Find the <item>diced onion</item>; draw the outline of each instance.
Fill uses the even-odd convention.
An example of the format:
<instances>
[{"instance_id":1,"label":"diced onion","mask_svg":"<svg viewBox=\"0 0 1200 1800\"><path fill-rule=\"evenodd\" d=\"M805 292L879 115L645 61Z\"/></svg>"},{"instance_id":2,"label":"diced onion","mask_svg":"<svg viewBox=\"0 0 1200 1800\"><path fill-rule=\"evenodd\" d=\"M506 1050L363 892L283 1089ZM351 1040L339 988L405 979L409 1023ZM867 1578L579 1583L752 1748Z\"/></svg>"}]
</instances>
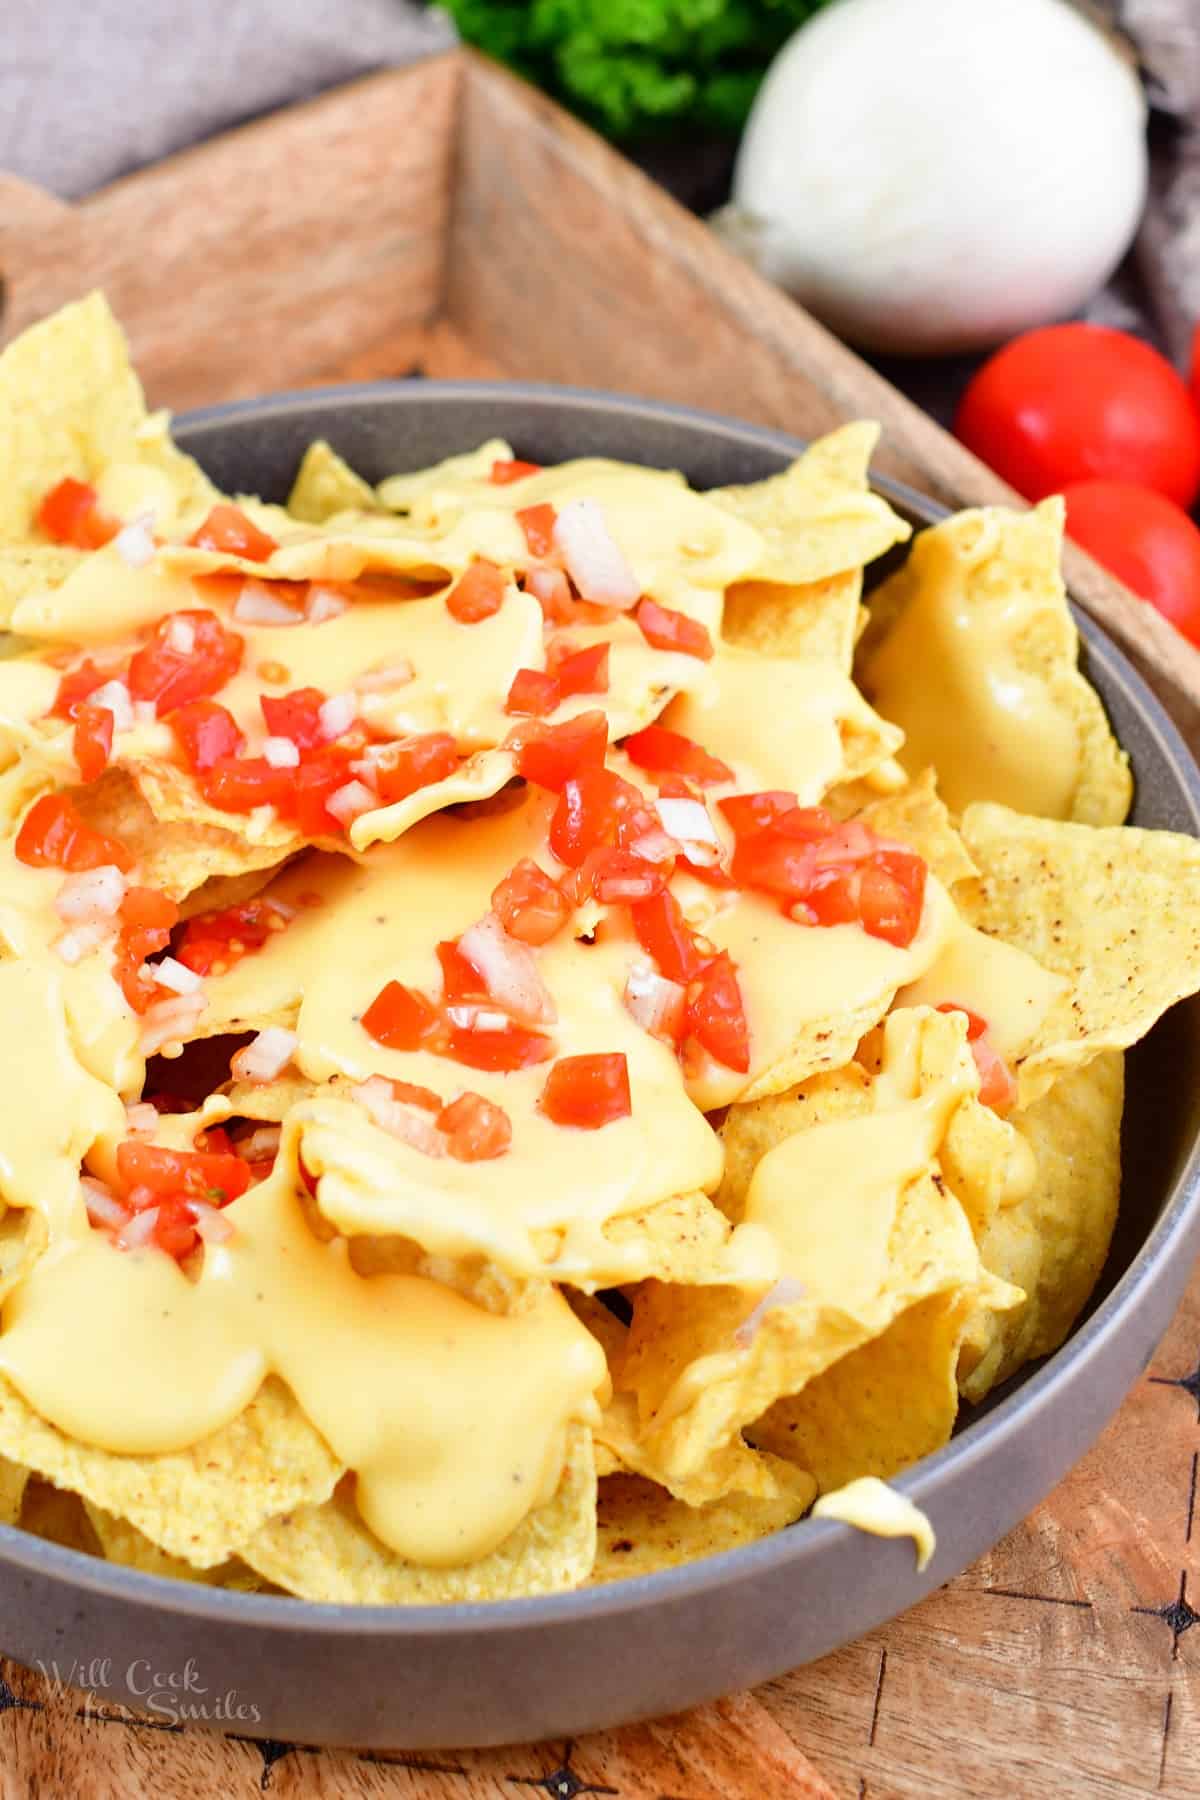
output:
<instances>
[{"instance_id":1,"label":"diced onion","mask_svg":"<svg viewBox=\"0 0 1200 1800\"><path fill-rule=\"evenodd\" d=\"M264 833L276 823L278 815L277 810L274 806L268 803L253 809L247 816L250 827L251 835Z\"/></svg>"},{"instance_id":2,"label":"diced onion","mask_svg":"<svg viewBox=\"0 0 1200 1800\"><path fill-rule=\"evenodd\" d=\"M155 1002L142 1017L139 1046L143 1054L152 1055L169 1043L182 1041L193 1028L209 1003L203 994L193 993Z\"/></svg>"},{"instance_id":3,"label":"diced onion","mask_svg":"<svg viewBox=\"0 0 1200 1800\"><path fill-rule=\"evenodd\" d=\"M446 1154L445 1135L437 1129L429 1115L395 1099L390 1083L382 1077L374 1076L350 1089L351 1096L360 1102L380 1127L425 1155L440 1158Z\"/></svg>"},{"instance_id":4,"label":"diced onion","mask_svg":"<svg viewBox=\"0 0 1200 1800\"><path fill-rule=\"evenodd\" d=\"M241 623L271 626L294 626L304 622L304 615L293 603L281 599L263 582L250 579L243 582L233 608L233 617Z\"/></svg>"},{"instance_id":5,"label":"diced onion","mask_svg":"<svg viewBox=\"0 0 1200 1800\"><path fill-rule=\"evenodd\" d=\"M511 1016L529 1023L553 1023L557 1017L554 1002L543 980L533 953L525 944L509 936L495 914L490 912L464 932L459 940L459 951L479 972L489 996Z\"/></svg>"},{"instance_id":6,"label":"diced onion","mask_svg":"<svg viewBox=\"0 0 1200 1800\"><path fill-rule=\"evenodd\" d=\"M157 719L157 710L156 703L151 700L137 700L132 703L133 724L146 725L154 724Z\"/></svg>"},{"instance_id":7,"label":"diced onion","mask_svg":"<svg viewBox=\"0 0 1200 1800\"><path fill-rule=\"evenodd\" d=\"M348 731L355 718L355 701L351 694L339 694L330 697L324 701L319 710L319 718L322 735L328 741L334 741Z\"/></svg>"},{"instance_id":8,"label":"diced onion","mask_svg":"<svg viewBox=\"0 0 1200 1800\"><path fill-rule=\"evenodd\" d=\"M414 679L415 671L411 660L401 658L383 664L356 677L353 683L355 690L360 693L387 691L407 685Z\"/></svg>"},{"instance_id":9,"label":"diced onion","mask_svg":"<svg viewBox=\"0 0 1200 1800\"><path fill-rule=\"evenodd\" d=\"M624 1001L627 1009L638 1025L652 1035L663 1035L674 1039L681 1023L686 990L683 986L662 976L647 963L639 963L630 970L624 992Z\"/></svg>"},{"instance_id":10,"label":"diced onion","mask_svg":"<svg viewBox=\"0 0 1200 1800\"><path fill-rule=\"evenodd\" d=\"M200 992L203 986L203 977L171 956L167 956L154 964L144 965L152 979L159 985L178 995L188 995Z\"/></svg>"},{"instance_id":11,"label":"diced onion","mask_svg":"<svg viewBox=\"0 0 1200 1800\"><path fill-rule=\"evenodd\" d=\"M704 804L697 799L661 797L656 801L656 809L665 831L672 837L686 844L708 844L720 850L721 842L716 826Z\"/></svg>"},{"instance_id":12,"label":"diced onion","mask_svg":"<svg viewBox=\"0 0 1200 1800\"><path fill-rule=\"evenodd\" d=\"M554 530L555 540L563 555L569 573L583 600L630 610L640 598L640 586L619 545L611 533L601 508L594 500L578 499L567 502L557 513Z\"/></svg>"},{"instance_id":13,"label":"diced onion","mask_svg":"<svg viewBox=\"0 0 1200 1800\"><path fill-rule=\"evenodd\" d=\"M94 1226L119 1231L126 1225L130 1217L129 1211L117 1198L107 1184L91 1176L81 1176L80 1183L89 1220Z\"/></svg>"},{"instance_id":14,"label":"diced onion","mask_svg":"<svg viewBox=\"0 0 1200 1800\"><path fill-rule=\"evenodd\" d=\"M204 1201L192 1200L187 1203L187 1208L194 1220L197 1232L206 1243L218 1243L227 1241L233 1234L233 1225L219 1209Z\"/></svg>"},{"instance_id":15,"label":"diced onion","mask_svg":"<svg viewBox=\"0 0 1200 1800\"><path fill-rule=\"evenodd\" d=\"M315 583L310 586L305 611L309 624L318 625L339 616L347 610L349 604L345 597L333 590Z\"/></svg>"},{"instance_id":16,"label":"diced onion","mask_svg":"<svg viewBox=\"0 0 1200 1800\"><path fill-rule=\"evenodd\" d=\"M372 809L378 804L378 796L360 780L355 779L334 791L327 799L326 804L328 811L343 824L348 824L363 813Z\"/></svg>"},{"instance_id":17,"label":"diced onion","mask_svg":"<svg viewBox=\"0 0 1200 1800\"><path fill-rule=\"evenodd\" d=\"M671 862L680 853L680 846L678 842L663 831L650 830L646 832L628 845L629 850L645 861L657 865Z\"/></svg>"},{"instance_id":18,"label":"diced onion","mask_svg":"<svg viewBox=\"0 0 1200 1800\"><path fill-rule=\"evenodd\" d=\"M236 1079L259 1083L274 1080L291 1059L298 1045L297 1034L279 1026L269 1026L257 1034L253 1041L235 1053L230 1063L231 1072Z\"/></svg>"},{"instance_id":19,"label":"diced onion","mask_svg":"<svg viewBox=\"0 0 1200 1800\"><path fill-rule=\"evenodd\" d=\"M126 1104L126 1129L133 1136L153 1136L157 1130L159 1115L153 1104L146 1101Z\"/></svg>"},{"instance_id":20,"label":"diced onion","mask_svg":"<svg viewBox=\"0 0 1200 1800\"><path fill-rule=\"evenodd\" d=\"M102 866L66 876L55 898L54 907L59 917L69 924L89 924L114 918L126 891L126 881L122 872L114 865Z\"/></svg>"},{"instance_id":21,"label":"diced onion","mask_svg":"<svg viewBox=\"0 0 1200 1800\"><path fill-rule=\"evenodd\" d=\"M101 685L88 696L87 705L110 711L115 731L125 731L131 729L135 722L136 714L129 690L124 682L114 679Z\"/></svg>"},{"instance_id":22,"label":"diced onion","mask_svg":"<svg viewBox=\"0 0 1200 1800\"><path fill-rule=\"evenodd\" d=\"M112 540L112 547L128 566L136 568L144 567L153 560L156 548L152 534L153 514L147 513L136 518L122 528Z\"/></svg>"},{"instance_id":23,"label":"diced onion","mask_svg":"<svg viewBox=\"0 0 1200 1800\"><path fill-rule=\"evenodd\" d=\"M99 919L92 922L75 926L60 936L52 946L61 960L70 966L74 966L111 937L111 925Z\"/></svg>"},{"instance_id":24,"label":"diced onion","mask_svg":"<svg viewBox=\"0 0 1200 1800\"><path fill-rule=\"evenodd\" d=\"M264 759L272 768L298 767L300 760L300 754L297 745L289 738L278 736L267 736L262 747Z\"/></svg>"},{"instance_id":25,"label":"diced onion","mask_svg":"<svg viewBox=\"0 0 1200 1800\"><path fill-rule=\"evenodd\" d=\"M130 1250L145 1246L152 1238L158 1221L159 1209L156 1205L136 1213L122 1226L116 1240L117 1246L122 1249Z\"/></svg>"},{"instance_id":26,"label":"diced onion","mask_svg":"<svg viewBox=\"0 0 1200 1800\"><path fill-rule=\"evenodd\" d=\"M240 1140L237 1146L237 1152L246 1162L253 1163L272 1159L277 1155L281 1140L281 1128L277 1125L262 1125L257 1127L246 1137Z\"/></svg>"},{"instance_id":27,"label":"diced onion","mask_svg":"<svg viewBox=\"0 0 1200 1800\"><path fill-rule=\"evenodd\" d=\"M168 619L165 634L165 643L168 648L182 656L191 656L195 649L195 627L191 621L176 614Z\"/></svg>"},{"instance_id":28,"label":"diced onion","mask_svg":"<svg viewBox=\"0 0 1200 1800\"><path fill-rule=\"evenodd\" d=\"M791 1276L785 1276L776 1281L736 1329L733 1335L735 1344L742 1348L749 1347L753 1342L767 1312L775 1308L792 1304L803 1298L806 1291L804 1283Z\"/></svg>"},{"instance_id":29,"label":"diced onion","mask_svg":"<svg viewBox=\"0 0 1200 1800\"><path fill-rule=\"evenodd\" d=\"M468 1031L488 1031L497 1032L509 1029L513 1021L507 1013L472 1002L453 1003L446 1008L446 1016L455 1028Z\"/></svg>"}]
</instances>

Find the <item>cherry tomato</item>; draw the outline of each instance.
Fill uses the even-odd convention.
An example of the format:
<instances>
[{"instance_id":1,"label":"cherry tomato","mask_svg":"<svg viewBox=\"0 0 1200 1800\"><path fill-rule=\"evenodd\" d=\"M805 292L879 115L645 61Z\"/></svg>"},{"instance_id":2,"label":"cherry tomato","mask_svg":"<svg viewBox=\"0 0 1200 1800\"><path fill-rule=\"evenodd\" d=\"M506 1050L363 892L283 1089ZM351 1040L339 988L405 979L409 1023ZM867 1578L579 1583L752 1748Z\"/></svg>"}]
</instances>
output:
<instances>
[{"instance_id":1,"label":"cherry tomato","mask_svg":"<svg viewBox=\"0 0 1200 1800\"><path fill-rule=\"evenodd\" d=\"M88 784L97 780L107 767L111 754L114 730L114 718L111 710L86 703L80 705L76 713L73 737L73 751L83 783Z\"/></svg>"},{"instance_id":2,"label":"cherry tomato","mask_svg":"<svg viewBox=\"0 0 1200 1800\"><path fill-rule=\"evenodd\" d=\"M544 671L520 668L513 679L505 703L505 711L510 714L541 717L555 710L561 699L560 683L555 676Z\"/></svg>"},{"instance_id":3,"label":"cherry tomato","mask_svg":"<svg viewBox=\"0 0 1200 1800\"><path fill-rule=\"evenodd\" d=\"M126 873L133 867L134 857L120 841L90 828L65 794L46 794L39 798L26 814L16 838L15 855L25 866L57 868L74 873L112 865Z\"/></svg>"},{"instance_id":4,"label":"cherry tomato","mask_svg":"<svg viewBox=\"0 0 1200 1800\"><path fill-rule=\"evenodd\" d=\"M1155 606L1189 640L1200 647L1200 531L1180 506L1151 490L1116 481L1086 481L1065 489L1068 534L1132 591Z\"/></svg>"},{"instance_id":5,"label":"cherry tomato","mask_svg":"<svg viewBox=\"0 0 1200 1800\"><path fill-rule=\"evenodd\" d=\"M178 742L189 767L195 773L203 773L213 768L222 758L234 757L244 745L244 736L228 710L215 701L203 699L193 701L171 713L167 721Z\"/></svg>"},{"instance_id":6,"label":"cherry tomato","mask_svg":"<svg viewBox=\"0 0 1200 1800\"><path fill-rule=\"evenodd\" d=\"M235 675L241 663L244 644L243 637L226 629L211 611L200 609L169 614L158 622L149 643L135 653L129 665L128 686L134 700L153 701L159 717L193 700L211 697ZM172 626L176 621L190 628L192 647L187 652L173 647L171 640Z\"/></svg>"},{"instance_id":7,"label":"cherry tomato","mask_svg":"<svg viewBox=\"0 0 1200 1800\"><path fill-rule=\"evenodd\" d=\"M362 1026L373 1039L389 1048L408 1051L417 1050L438 1024L438 1014L433 1005L420 992L392 979L387 983L362 1015Z\"/></svg>"},{"instance_id":8,"label":"cherry tomato","mask_svg":"<svg viewBox=\"0 0 1200 1800\"><path fill-rule=\"evenodd\" d=\"M476 1093L467 1091L439 1112L436 1122L437 1128L447 1135L447 1150L454 1159L465 1162L492 1160L506 1153L510 1146L512 1135L511 1122L503 1109Z\"/></svg>"},{"instance_id":9,"label":"cherry tomato","mask_svg":"<svg viewBox=\"0 0 1200 1800\"><path fill-rule=\"evenodd\" d=\"M521 729L517 757L517 772L525 779L550 790L561 792L568 781L588 768L597 768L603 765L608 743L608 720L602 711L588 711L560 725Z\"/></svg>"},{"instance_id":10,"label":"cherry tomato","mask_svg":"<svg viewBox=\"0 0 1200 1800\"><path fill-rule=\"evenodd\" d=\"M460 759L454 738L448 733L433 732L407 738L388 748L386 755L374 760L375 785L382 801L391 804L426 786L449 777L458 769Z\"/></svg>"},{"instance_id":11,"label":"cherry tomato","mask_svg":"<svg viewBox=\"0 0 1200 1800\"><path fill-rule=\"evenodd\" d=\"M1200 490L1200 416L1183 381L1163 356L1140 340L1116 329L1078 322L1041 328L1020 336L989 359L967 385L954 427L961 440L1023 495L1035 501L1075 483L1099 479L1129 482L1156 490L1187 508Z\"/></svg>"},{"instance_id":12,"label":"cherry tomato","mask_svg":"<svg viewBox=\"0 0 1200 1800\"><path fill-rule=\"evenodd\" d=\"M653 723L624 740L623 749L636 766L652 772L669 772L684 776L702 785L730 781L734 778L730 768L688 737Z\"/></svg>"},{"instance_id":13,"label":"cherry tomato","mask_svg":"<svg viewBox=\"0 0 1200 1800\"><path fill-rule=\"evenodd\" d=\"M279 546L269 534L257 527L242 510L228 503L219 503L212 508L207 517L188 542L195 547L220 552L258 562L266 561Z\"/></svg>"},{"instance_id":14,"label":"cherry tomato","mask_svg":"<svg viewBox=\"0 0 1200 1800\"><path fill-rule=\"evenodd\" d=\"M643 598L636 608L635 617L645 639L654 648L688 654L704 660L712 659L714 652L710 635L703 624L678 611L663 607L651 599Z\"/></svg>"},{"instance_id":15,"label":"cherry tomato","mask_svg":"<svg viewBox=\"0 0 1200 1800\"><path fill-rule=\"evenodd\" d=\"M507 460L498 458L492 465L489 478L493 484L502 485L510 484L541 472L541 465L517 459Z\"/></svg>"},{"instance_id":16,"label":"cherry tomato","mask_svg":"<svg viewBox=\"0 0 1200 1800\"><path fill-rule=\"evenodd\" d=\"M569 903L551 878L532 859L522 858L497 886L491 897L492 907L504 928L511 937L530 945L541 945L550 941L564 925L570 913Z\"/></svg>"},{"instance_id":17,"label":"cherry tomato","mask_svg":"<svg viewBox=\"0 0 1200 1800\"><path fill-rule=\"evenodd\" d=\"M631 1115L632 1107L627 1062L624 1053L601 1053L560 1058L549 1072L540 1101L540 1109L556 1124L591 1130Z\"/></svg>"},{"instance_id":18,"label":"cherry tomato","mask_svg":"<svg viewBox=\"0 0 1200 1800\"><path fill-rule=\"evenodd\" d=\"M610 646L605 642L573 651L564 645L550 644L547 653L548 667L557 678L560 693L563 698L582 693L605 693L609 687L609 662Z\"/></svg>"},{"instance_id":19,"label":"cherry tomato","mask_svg":"<svg viewBox=\"0 0 1200 1800\"><path fill-rule=\"evenodd\" d=\"M120 529L119 522L111 518L100 509L96 490L90 485L68 477L61 481L45 495L38 510L37 521L44 532L55 540L83 550L97 549L108 543Z\"/></svg>"},{"instance_id":20,"label":"cherry tomato","mask_svg":"<svg viewBox=\"0 0 1200 1800\"><path fill-rule=\"evenodd\" d=\"M503 604L505 589L505 581L501 570L490 560L480 557L472 562L446 596L446 606L452 617L465 624L473 624L497 613Z\"/></svg>"},{"instance_id":21,"label":"cherry tomato","mask_svg":"<svg viewBox=\"0 0 1200 1800\"><path fill-rule=\"evenodd\" d=\"M553 554L555 548L554 533L557 513L552 505L544 503L517 511L515 516L524 534L529 552L533 557L546 558Z\"/></svg>"}]
</instances>

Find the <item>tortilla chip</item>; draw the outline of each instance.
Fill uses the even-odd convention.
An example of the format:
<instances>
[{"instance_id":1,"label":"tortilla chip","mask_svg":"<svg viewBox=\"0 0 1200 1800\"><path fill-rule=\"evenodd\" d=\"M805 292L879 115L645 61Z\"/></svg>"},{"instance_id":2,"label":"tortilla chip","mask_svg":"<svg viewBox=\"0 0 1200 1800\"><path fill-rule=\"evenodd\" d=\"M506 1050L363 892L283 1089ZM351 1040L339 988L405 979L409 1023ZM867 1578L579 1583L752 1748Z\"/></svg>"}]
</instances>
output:
<instances>
[{"instance_id":1,"label":"tortilla chip","mask_svg":"<svg viewBox=\"0 0 1200 1800\"><path fill-rule=\"evenodd\" d=\"M30 1472L27 1467L6 1457L0 1457L0 1523L11 1526L18 1523L27 1484L30 1478Z\"/></svg>"},{"instance_id":2,"label":"tortilla chip","mask_svg":"<svg viewBox=\"0 0 1200 1800\"><path fill-rule=\"evenodd\" d=\"M756 1165L769 1150L797 1132L837 1119L865 1114L871 1106L871 1082L866 1070L854 1062L843 1067L811 1076L802 1083L755 1101L734 1103L719 1131L725 1154L724 1178L716 1196L717 1203L731 1221L743 1218L746 1196Z\"/></svg>"},{"instance_id":3,"label":"tortilla chip","mask_svg":"<svg viewBox=\"0 0 1200 1800\"><path fill-rule=\"evenodd\" d=\"M828 577L857 569L911 536L911 527L866 486L868 466L879 437L879 427L871 422L851 423L815 442L786 471L755 484L711 490L708 499L756 527L765 542L759 563L746 573L757 581L802 584L825 581Z\"/></svg>"},{"instance_id":4,"label":"tortilla chip","mask_svg":"<svg viewBox=\"0 0 1200 1800\"><path fill-rule=\"evenodd\" d=\"M978 924L984 932L1021 948L1070 984L1068 992L1050 1007L1018 1072L1021 1105L1025 1108L1046 1092L1063 1073L1086 1064L1104 1050L1127 1048L1142 1038L1166 1009L1200 987L1200 841L1183 835L1132 828L1102 828L1035 819L992 804L970 807L963 819L964 842L982 872Z\"/></svg>"},{"instance_id":5,"label":"tortilla chip","mask_svg":"<svg viewBox=\"0 0 1200 1800\"><path fill-rule=\"evenodd\" d=\"M51 1483L32 1476L24 1487L18 1521L21 1529L56 1544L91 1555L101 1555L99 1543L84 1505L77 1494L57 1488Z\"/></svg>"},{"instance_id":6,"label":"tortilla chip","mask_svg":"<svg viewBox=\"0 0 1200 1800\"><path fill-rule=\"evenodd\" d=\"M150 1456L128 1456L100 1449L67 1436L37 1414L8 1380L0 1377L0 1451L56 1484L129 1521L160 1547L200 1568L222 1562L269 1518L306 1503L324 1501L343 1472L284 1385L270 1377L242 1413L223 1428L185 1450Z\"/></svg>"},{"instance_id":7,"label":"tortilla chip","mask_svg":"<svg viewBox=\"0 0 1200 1800\"><path fill-rule=\"evenodd\" d=\"M88 553L64 545L35 543L0 549L0 626L7 627L18 604L27 597L56 587L68 577Z\"/></svg>"},{"instance_id":8,"label":"tortilla chip","mask_svg":"<svg viewBox=\"0 0 1200 1800\"><path fill-rule=\"evenodd\" d=\"M211 1569L199 1569L184 1559L162 1549L127 1521L86 1500L83 1505L97 1544L98 1552L108 1561L146 1573L197 1583L215 1582L231 1564L220 1564Z\"/></svg>"},{"instance_id":9,"label":"tortilla chip","mask_svg":"<svg viewBox=\"0 0 1200 1800\"><path fill-rule=\"evenodd\" d=\"M1098 1280L1106 1258L1117 1214L1121 1180L1120 1145L1124 1082L1124 1055L1110 1051L1065 1076L1035 1104L1013 1115L1012 1124L1033 1150L1037 1169L1035 1184L1014 1206L1000 1213L980 1244L984 1263L998 1275L1028 1289L1026 1304L1001 1316L985 1312L971 1323L964 1361L962 1389L968 1399L977 1400L1028 1360L1049 1354L1064 1341Z\"/></svg>"},{"instance_id":10,"label":"tortilla chip","mask_svg":"<svg viewBox=\"0 0 1200 1800\"><path fill-rule=\"evenodd\" d=\"M654 1483L634 1475L613 1474L600 1482L597 1506L598 1543L590 1586L657 1572L752 1543L795 1522L807 1509L816 1490L794 1489L775 1499L734 1493L697 1508L675 1499Z\"/></svg>"},{"instance_id":11,"label":"tortilla chip","mask_svg":"<svg viewBox=\"0 0 1200 1800\"><path fill-rule=\"evenodd\" d=\"M596 1479L589 1431L575 1426L568 1433L562 1478L553 1499L536 1508L498 1548L474 1563L452 1567L429 1567L405 1561L380 1542L358 1516L348 1481L323 1505L300 1505L266 1523L241 1547L240 1555L252 1568L295 1595L315 1601L386 1605L467 1603L562 1591L581 1585L594 1561Z\"/></svg>"},{"instance_id":12,"label":"tortilla chip","mask_svg":"<svg viewBox=\"0 0 1200 1800\"><path fill-rule=\"evenodd\" d=\"M1056 497L1025 513L995 507L963 512L919 534L905 566L870 597L873 623L858 658L864 692L907 733L901 759L912 774L933 763L947 803L958 813L973 802L1000 801L1032 810L1025 738L1033 727L1026 724L1014 738L1015 756L989 737L986 757L947 749L945 734L950 723L963 734L986 732L989 728L957 657L957 634L937 610L950 595L981 630L988 629L989 657L994 667L1007 655L1014 678L1033 683L1055 728L1055 742L1038 742L1038 752L1059 768L1076 768L1073 786L1066 795L1063 816L1092 825L1116 825L1126 818L1133 791L1127 756L1115 741L1100 699L1077 667L1079 644L1059 569L1064 519L1063 502Z\"/></svg>"},{"instance_id":13,"label":"tortilla chip","mask_svg":"<svg viewBox=\"0 0 1200 1800\"><path fill-rule=\"evenodd\" d=\"M831 662L846 674L850 671L858 627L862 581L861 570L852 569L815 582L792 584L756 580L733 583L726 592L721 634L727 642L772 655Z\"/></svg>"},{"instance_id":14,"label":"tortilla chip","mask_svg":"<svg viewBox=\"0 0 1200 1800\"><path fill-rule=\"evenodd\" d=\"M320 525L340 513L348 511L378 511L379 505L374 489L351 468L325 440L319 439L310 444L305 452L286 503L286 511L293 517L309 524Z\"/></svg>"}]
</instances>

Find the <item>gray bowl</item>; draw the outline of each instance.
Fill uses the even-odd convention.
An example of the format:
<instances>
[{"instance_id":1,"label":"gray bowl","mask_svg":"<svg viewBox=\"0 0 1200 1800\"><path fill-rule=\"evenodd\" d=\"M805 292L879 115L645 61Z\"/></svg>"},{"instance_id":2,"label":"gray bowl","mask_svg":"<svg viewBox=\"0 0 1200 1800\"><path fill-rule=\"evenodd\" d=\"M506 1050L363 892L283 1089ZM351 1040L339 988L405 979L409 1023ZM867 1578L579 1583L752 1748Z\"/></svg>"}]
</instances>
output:
<instances>
[{"instance_id":1,"label":"gray bowl","mask_svg":"<svg viewBox=\"0 0 1200 1800\"><path fill-rule=\"evenodd\" d=\"M687 1707L819 1657L908 1607L967 1566L1019 1522L1089 1447L1149 1360L1182 1294L1200 1238L1200 1003L1178 1006L1131 1056L1122 1219L1099 1291L1068 1344L964 1421L952 1443L896 1482L935 1522L939 1549L929 1568L917 1574L911 1544L868 1537L836 1523L803 1523L758 1544L665 1572L575 1594L454 1607L356 1608L215 1591L127 1571L0 1526L0 1617L4 1650L24 1663L133 1706L178 1704L177 1715L245 1734L314 1743L421 1749L561 1737ZM323 435L369 478L432 462L496 434L512 439L518 454L547 462L590 453L682 469L697 487L759 479L777 470L802 447L786 435L656 403L538 386L407 382L292 395L193 413L178 422L178 437L223 488L283 498L305 445ZM1152 695L1100 629L1081 617L1087 667L1137 771L1136 823L1200 835L1200 772ZM878 489L918 524L943 516L938 506L883 480Z\"/></svg>"}]
</instances>

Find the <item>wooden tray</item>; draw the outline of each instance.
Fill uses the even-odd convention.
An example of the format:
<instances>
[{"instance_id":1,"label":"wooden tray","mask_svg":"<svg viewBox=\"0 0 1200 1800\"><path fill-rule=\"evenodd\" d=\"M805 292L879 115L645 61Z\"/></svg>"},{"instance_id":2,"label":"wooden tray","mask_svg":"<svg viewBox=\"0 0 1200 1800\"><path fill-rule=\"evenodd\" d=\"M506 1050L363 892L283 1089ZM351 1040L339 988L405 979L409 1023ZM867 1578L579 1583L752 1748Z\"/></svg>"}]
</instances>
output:
<instances>
[{"instance_id":1,"label":"wooden tray","mask_svg":"<svg viewBox=\"0 0 1200 1800\"><path fill-rule=\"evenodd\" d=\"M1011 498L999 481L799 309L729 255L700 224L557 107L471 52L380 75L211 142L73 206L0 175L0 338L99 284L126 324L152 403L183 407L289 387L411 373L535 378L668 397L812 436L850 417L878 417L885 427L878 467L955 506ZM1200 1283L1195 1284L1150 1372L1091 1455L1036 1513L977 1566L884 1630L762 1689L683 1716L580 1741L438 1757L350 1753L205 1735L160 1714L140 1719L96 1703L66 1644L59 1668L40 1675L6 1663L0 1676L2 1795L179 1796L223 1794L489 1796L609 1794L675 1800L726 1800L783 1793L865 1800L1200 1794L1200 1576L1196 1503L1200 1432ZM1200 744L1200 655L1079 553L1069 553L1071 587L1140 666L1194 746Z\"/></svg>"}]
</instances>

